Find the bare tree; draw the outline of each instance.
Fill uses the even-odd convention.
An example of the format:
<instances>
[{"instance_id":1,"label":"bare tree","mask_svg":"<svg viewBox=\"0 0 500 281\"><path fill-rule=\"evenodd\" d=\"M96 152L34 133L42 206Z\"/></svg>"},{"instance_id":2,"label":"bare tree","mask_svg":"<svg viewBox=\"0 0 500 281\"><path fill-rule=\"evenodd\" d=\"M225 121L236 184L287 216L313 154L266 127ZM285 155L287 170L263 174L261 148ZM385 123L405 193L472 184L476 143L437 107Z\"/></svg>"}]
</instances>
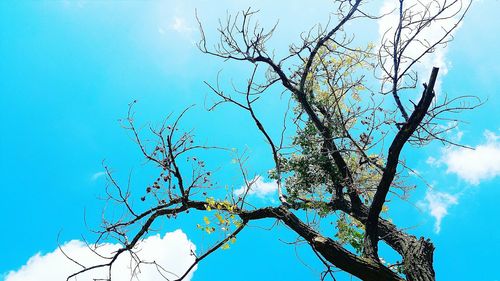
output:
<instances>
[{"instance_id":1,"label":"bare tree","mask_svg":"<svg viewBox=\"0 0 500 281\"><path fill-rule=\"evenodd\" d=\"M247 9L220 22L219 41L212 45L207 39L200 22L201 37L199 47L202 52L219 57L226 61L246 61L252 71L247 83L229 94L214 83L206 83L217 99L208 109L213 110L224 104L231 104L247 113L267 142L275 166L270 172L278 187L279 206L255 207L247 195L255 184L245 167L245 154L237 158L246 187L245 192L235 193L231 190L222 193L211 181L212 171L207 170L204 162L192 153L198 150L219 148L196 144L192 133L179 131L179 122L185 111L179 117L156 128L150 128L152 139L144 139L134 123L132 105L123 124L132 134L145 158L159 169L159 176L140 196L141 201L154 203L142 211L135 210L131 190L121 187L106 167L111 185L107 189L108 200L121 206L126 212L121 218L103 221L96 244L106 240L119 241L123 246L105 263L85 268L69 276L68 280L84 272L103 267L111 268L121 253L130 253L137 267L143 262L134 254L142 239L153 231L152 224L196 209L216 218L217 223L199 224L199 228L209 233L220 231L224 236L202 254L196 255L195 262L184 275L175 277L180 281L200 262L218 249L226 247L253 220L272 219L284 224L308 244L325 266L321 279L334 276L335 267L363 280L434 280L433 257L434 246L429 239L421 238L406 233L381 215L386 207L389 192L404 199L412 188L405 183L404 176L409 169L399 156L406 145L423 146L434 140L454 145L446 136L459 119L452 115L481 104L475 97L436 97L435 89L439 68L433 68L427 83L419 90L416 67L423 57L449 42L470 5L461 0L395 1L396 20L377 44L357 45L346 24L360 20L376 21L387 15L374 15L364 10L364 0L341 0L334 3L336 11L327 25L315 27L301 35L301 44L290 46L288 55L278 59L266 44L276 27L266 30L254 21L255 11ZM277 87L289 101L289 109L282 118L283 128L282 132L268 132L254 105L266 94L275 95ZM380 240L401 255L401 263L391 266L380 260L378 248ZM321 230L321 219L335 219L337 230L331 238ZM426 29L439 25L441 33L437 38L425 38ZM301 219L303 213L314 213L315 219ZM193 163L190 169L184 168L180 161ZM417 91L421 93L416 102L412 101ZM291 131L294 136L290 139L286 137Z\"/></svg>"}]
</instances>

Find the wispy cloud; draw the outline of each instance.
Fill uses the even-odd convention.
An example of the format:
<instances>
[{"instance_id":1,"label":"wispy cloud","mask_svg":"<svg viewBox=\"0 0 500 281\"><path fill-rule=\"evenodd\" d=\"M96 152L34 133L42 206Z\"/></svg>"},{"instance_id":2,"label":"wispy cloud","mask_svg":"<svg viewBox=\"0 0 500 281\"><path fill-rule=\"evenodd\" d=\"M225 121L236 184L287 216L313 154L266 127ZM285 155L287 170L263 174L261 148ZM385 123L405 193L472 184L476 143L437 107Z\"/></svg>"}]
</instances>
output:
<instances>
[{"instance_id":1,"label":"wispy cloud","mask_svg":"<svg viewBox=\"0 0 500 281\"><path fill-rule=\"evenodd\" d=\"M440 155L436 157L429 157L425 162L433 167L446 167L446 172L456 174L459 178L472 185L478 185L483 181L492 179L500 175L500 137L487 129L484 133L484 140L482 144L476 146L472 149L457 147L447 148L442 150ZM441 223L443 219L448 213L448 209L453 205L457 205L459 197L468 188L466 188L457 194L452 194L445 192L439 192L431 190L427 191L425 198L417 203L417 205L436 219L434 228L436 233L439 233L441 229ZM461 138L463 133L458 130L456 138Z\"/></svg>"},{"instance_id":2,"label":"wispy cloud","mask_svg":"<svg viewBox=\"0 0 500 281\"><path fill-rule=\"evenodd\" d=\"M424 199L418 202L417 201L417 206L423 209L424 211L429 213L435 219L434 230L437 233L439 233L441 229L441 223L443 219L448 213L448 209L453 205L458 205L458 195L454 195L444 192L440 192L429 190L426 194Z\"/></svg>"},{"instance_id":3,"label":"wispy cloud","mask_svg":"<svg viewBox=\"0 0 500 281\"><path fill-rule=\"evenodd\" d=\"M192 45L196 42L194 34L196 30L193 25L188 22L185 17L177 15L172 18L168 24L161 24L157 26L157 32L162 36L166 36L174 34L188 40Z\"/></svg>"},{"instance_id":4,"label":"wispy cloud","mask_svg":"<svg viewBox=\"0 0 500 281\"><path fill-rule=\"evenodd\" d=\"M172 21L170 25L170 28L177 32L182 33L189 33L195 30L194 29L194 28L189 25L185 19L185 18L177 16L175 16Z\"/></svg>"},{"instance_id":5,"label":"wispy cloud","mask_svg":"<svg viewBox=\"0 0 500 281\"><path fill-rule=\"evenodd\" d=\"M234 190L234 194L237 196L243 195L248 189L248 195L254 195L260 198L265 198L276 193L278 187L276 182L274 181L265 182L261 176L257 176L251 180L249 186L244 185L238 189Z\"/></svg>"},{"instance_id":6,"label":"wispy cloud","mask_svg":"<svg viewBox=\"0 0 500 281\"><path fill-rule=\"evenodd\" d=\"M477 185L483 181L492 179L500 175L500 136L490 131L486 130L484 134L485 141L482 144L478 145L472 149L462 148L451 148L443 150L441 157L438 159L430 157L427 161L428 163L435 166L446 165L447 169L447 173L451 173L455 174L460 178L470 184Z\"/></svg>"},{"instance_id":7,"label":"wispy cloud","mask_svg":"<svg viewBox=\"0 0 500 281\"><path fill-rule=\"evenodd\" d=\"M191 251L195 251L196 247L180 229L162 236L158 235L147 237L139 246L138 256L144 261L154 261L164 268L161 275L154 264L142 264L136 276L140 280L163 280L162 274L168 278L180 277L195 260ZM32 257L18 270L9 272L5 276L5 281L26 281L49 280L65 280L69 275L82 269L82 268L64 256L59 248L52 252L45 254L38 253ZM60 247L69 256L85 266L89 266L110 261L99 257L90 250L84 242L77 240L73 240ZM134 265L129 254L124 254L117 259L112 269L113 280L134 280L131 275ZM102 268L80 276L77 280L97 280L95 278L107 278L107 269ZM120 247L116 244L101 244L97 251L104 256L109 256ZM190 280L194 270L188 275L186 280Z\"/></svg>"},{"instance_id":8,"label":"wispy cloud","mask_svg":"<svg viewBox=\"0 0 500 281\"><path fill-rule=\"evenodd\" d=\"M97 172L93 174L92 175L90 179L92 180L90 181L95 181L100 178L105 176L107 174L103 171L99 171L101 172Z\"/></svg>"}]
</instances>

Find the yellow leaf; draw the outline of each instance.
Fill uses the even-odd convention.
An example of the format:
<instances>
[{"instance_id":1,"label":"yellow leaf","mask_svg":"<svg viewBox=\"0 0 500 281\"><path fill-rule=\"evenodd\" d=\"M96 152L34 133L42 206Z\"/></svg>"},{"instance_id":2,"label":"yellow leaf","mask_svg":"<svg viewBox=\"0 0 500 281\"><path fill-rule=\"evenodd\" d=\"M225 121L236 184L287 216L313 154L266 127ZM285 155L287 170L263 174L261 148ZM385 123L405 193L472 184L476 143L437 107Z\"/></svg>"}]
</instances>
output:
<instances>
[{"instance_id":1,"label":"yellow leaf","mask_svg":"<svg viewBox=\"0 0 500 281\"><path fill-rule=\"evenodd\" d=\"M389 207L385 205L383 205L382 208L382 212L387 212L389 209Z\"/></svg>"},{"instance_id":2,"label":"yellow leaf","mask_svg":"<svg viewBox=\"0 0 500 281\"><path fill-rule=\"evenodd\" d=\"M204 216L203 219L206 224L210 224L210 219L209 221L208 217Z\"/></svg>"},{"instance_id":3,"label":"yellow leaf","mask_svg":"<svg viewBox=\"0 0 500 281\"><path fill-rule=\"evenodd\" d=\"M220 223L224 223L225 221L219 213L216 213L215 215L217 219L218 219Z\"/></svg>"}]
</instances>

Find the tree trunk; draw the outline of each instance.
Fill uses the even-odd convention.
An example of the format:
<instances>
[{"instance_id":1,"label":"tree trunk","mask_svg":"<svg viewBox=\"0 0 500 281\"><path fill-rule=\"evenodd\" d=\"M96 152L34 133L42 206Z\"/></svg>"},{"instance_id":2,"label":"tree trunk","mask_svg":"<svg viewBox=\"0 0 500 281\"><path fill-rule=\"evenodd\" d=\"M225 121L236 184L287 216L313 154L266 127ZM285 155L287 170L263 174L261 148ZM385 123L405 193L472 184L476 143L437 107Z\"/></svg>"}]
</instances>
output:
<instances>
[{"instance_id":1,"label":"tree trunk","mask_svg":"<svg viewBox=\"0 0 500 281\"><path fill-rule=\"evenodd\" d=\"M378 219L378 229L379 239L382 240L401 255L403 259L403 264L404 272L408 281L435 281L435 273L433 267L433 257L434 247L429 239L420 238L407 234L400 230L392 223L382 218ZM339 209L347 213L364 224L366 223L368 215L368 209L364 206L357 208L353 208L349 202L345 200L338 200L331 206L335 209Z\"/></svg>"},{"instance_id":2,"label":"tree trunk","mask_svg":"<svg viewBox=\"0 0 500 281\"><path fill-rule=\"evenodd\" d=\"M409 241L406 251L404 254L404 268L406 276L408 281L435 281L435 273L433 267L433 257L434 247L430 240L425 240L423 237L417 240Z\"/></svg>"}]
</instances>

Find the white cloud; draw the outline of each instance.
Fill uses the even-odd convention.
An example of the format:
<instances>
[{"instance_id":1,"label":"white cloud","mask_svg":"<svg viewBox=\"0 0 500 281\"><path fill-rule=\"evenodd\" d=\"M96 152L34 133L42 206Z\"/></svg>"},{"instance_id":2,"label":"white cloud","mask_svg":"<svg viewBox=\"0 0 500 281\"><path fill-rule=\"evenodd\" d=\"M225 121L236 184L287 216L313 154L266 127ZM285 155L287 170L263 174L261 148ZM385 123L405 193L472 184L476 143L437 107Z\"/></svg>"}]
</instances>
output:
<instances>
[{"instance_id":1,"label":"white cloud","mask_svg":"<svg viewBox=\"0 0 500 281\"><path fill-rule=\"evenodd\" d=\"M195 257L190 253L195 251L196 247L180 229L175 231L167 233L161 238L159 234L147 238L139 244L138 256L144 261L154 261L165 269L162 273L167 278L182 275L194 261ZM59 248L51 252L43 255L38 253L29 259L27 263L18 270L9 272L5 277L5 281L28 281L51 280L65 280L71 274L80 270L81 267L72 262L64 256ZM164 280L158 271L155 265L147 264L142 264L136 278L131 278L131 267L134 267L129 254L123 254L116 261L113 267L112 274L113 280ZM88 266L95 265L106 261L99 257L89 250L84 242L77 240L72 240L61 247L66 254L83 265ZM84 274L73 280L90 281L94 278L107 278L107 269L98 269ZM120 247L116 244L102 244L98 249L99 254L110 257L111 253ZM195 269L187 276L186 280L190 280Z\"/></svg>"},{"instance_id":2,"label":"white cloud","mask_svg":"<svg viewBox=\"0 0 500 281\"><path fill-rule=\"evenodd\" d=\"M429 157L425 162L433 167L440 167L445 165L447 169L446 172L455 174L460 178L473 185L477 185L484 180L488 180L500 175L500 137L487 129L484 133L485 141L472 149L457 147L443 149L441 155L437 157ZM418 206L435 218L435 231L439 234L442 219L448 214L448 210L450 206L458 204L458 197L462 192L454 195L444 192L438 192L430 190L426 194L425 198L417 203ZM458 138L462 137L462 132L458 130Z\"/></svg>"},{"instance_id":3,"label":"white cloud","mask_svg":"<svg viewBox=\"0 0 500 281\"><path fill-rule=\"evenodd\" d=\"M194 31L194 28L190 26L187 22L183 17L175 16L172 21L170 25L170 28L177 32L182 33L190 33Z\"/></svg>"},{"instance_id":4,"label":"white cloud","mask_svg":"<svg viewBox=\"0 0 500 281\"><path fill-rule=\"evenodd\" d=\"M426 163L430 165L431 166L439 166L440 164L439 165L439 160L431 156L427 158Z\"/></svg>"},{"instance_id":5,"label":"white cloud","mask_svg":"<svg viewBox=\"0 0 500 281\"><path fill-rule=\"evenodd\" d=\"M100 178L106 175L106 173L107 172L102 171L94 173L91 177L91 181L95 181Z\"/></svg>"},{"instance_id":6,"label":"white cloud","mask_svg":"<svg viewBox=\"0 0 500 281\"><path fill-rule=\"evenodd\" d=\"M275 181L265 182L261 176L257 176L252 180L250 182L250 188L248 192L248 195L256 195L257 197L264 198L269 195L270 195L274 194L277 190L278 187L276 182ZM245 184L240 188L235 190L234 193L237 197L245 193L248 188Z\"/></svg>"},{"instance_id":7,"label":"white cloud","mask_svg":"<svg viewBox=\"0 0 500 281\"><path fill-rule=\"evenodd\" d=\"M450 206L458 204L458 196L443 192L438 192L430 190L426 194L424 200L417 202L417 206L421 208L425 211L429 213L435 220L434 229L436 233L440 233L442 219L448 214L448 210Z\"/></svg>"},{"instance_id":8,"label":"white cloud","mask_svg":"<svg viewBox=\"0 0 500 281\"><path fill-rule=\"evenodd\" d=\"M173 32L177 33L177 35L188 41L194 46L196 42L195 38L195 34L196 28L193 27L193 24L188 22L185 17L178 16L174 16L168 26L168 28L164 28L163 25L158 26L158 33L163 36L167 34L167 30L173 31Z\"/></svg>"},{"instance_id":9,"label":"white cloud","mask_svg":"<svg viewBox=\"0 0 500 281\"><path fill-rule=\"evenodd\" d=\"M492 179L500 175L500 136L490 131L485 131L484 134L486 141L482 144L477 146L473 149L459 148L445 149L439 163L444 163L447 167L447 173L454 173L460 178L473 185L477 185L482 181ZM432 162L429 158L427 162Z\"/></svg>"},{"instance_id":10,"label":"white cloud","mask_svg":"<svg viewBox=\"0 0 500 281\"><path fill-rule=\"evenodd\" d=\"M455 15L460 5L453 5L455 6L440 16L443 20L433 22L423 30L409 46L405 52L407 57L416 58L427 48L418 43L418 41L425 42L432 44L440 39L445 34L445 30L450 30L457 22L461 14ZM441 68L439 78L447 74L450 64L446 59L447 50L447 45L436 47L433 53L427 54L421 59L419 64L414 65L414 70L418 72L420 81L425 83L429 76L433 66ZM378 23L379 27L379 35L381 39L389 28L391 30L386 35L386 39L392 40L394 32L399 20L399 0L385 0L380 11L381 14L391 13L381 18ZM404 8L412 7L412 14L417 15L426 12L426 7L430 2L426 1L412 0L405 0ZM435 13L438 6L434 3L427 12ZM438 93L440 89L440 80L438 79L435 88ZM408 37L411 34L401 34L402 38ZM402 63L402 69L406 68L407 63ZM438 0L439 4L443 4L446 0ZM390 67L392 61L388 61L386 65ZM452 36L458 29L457 27L450 35Z\"/></svg>"}]
</instances>

